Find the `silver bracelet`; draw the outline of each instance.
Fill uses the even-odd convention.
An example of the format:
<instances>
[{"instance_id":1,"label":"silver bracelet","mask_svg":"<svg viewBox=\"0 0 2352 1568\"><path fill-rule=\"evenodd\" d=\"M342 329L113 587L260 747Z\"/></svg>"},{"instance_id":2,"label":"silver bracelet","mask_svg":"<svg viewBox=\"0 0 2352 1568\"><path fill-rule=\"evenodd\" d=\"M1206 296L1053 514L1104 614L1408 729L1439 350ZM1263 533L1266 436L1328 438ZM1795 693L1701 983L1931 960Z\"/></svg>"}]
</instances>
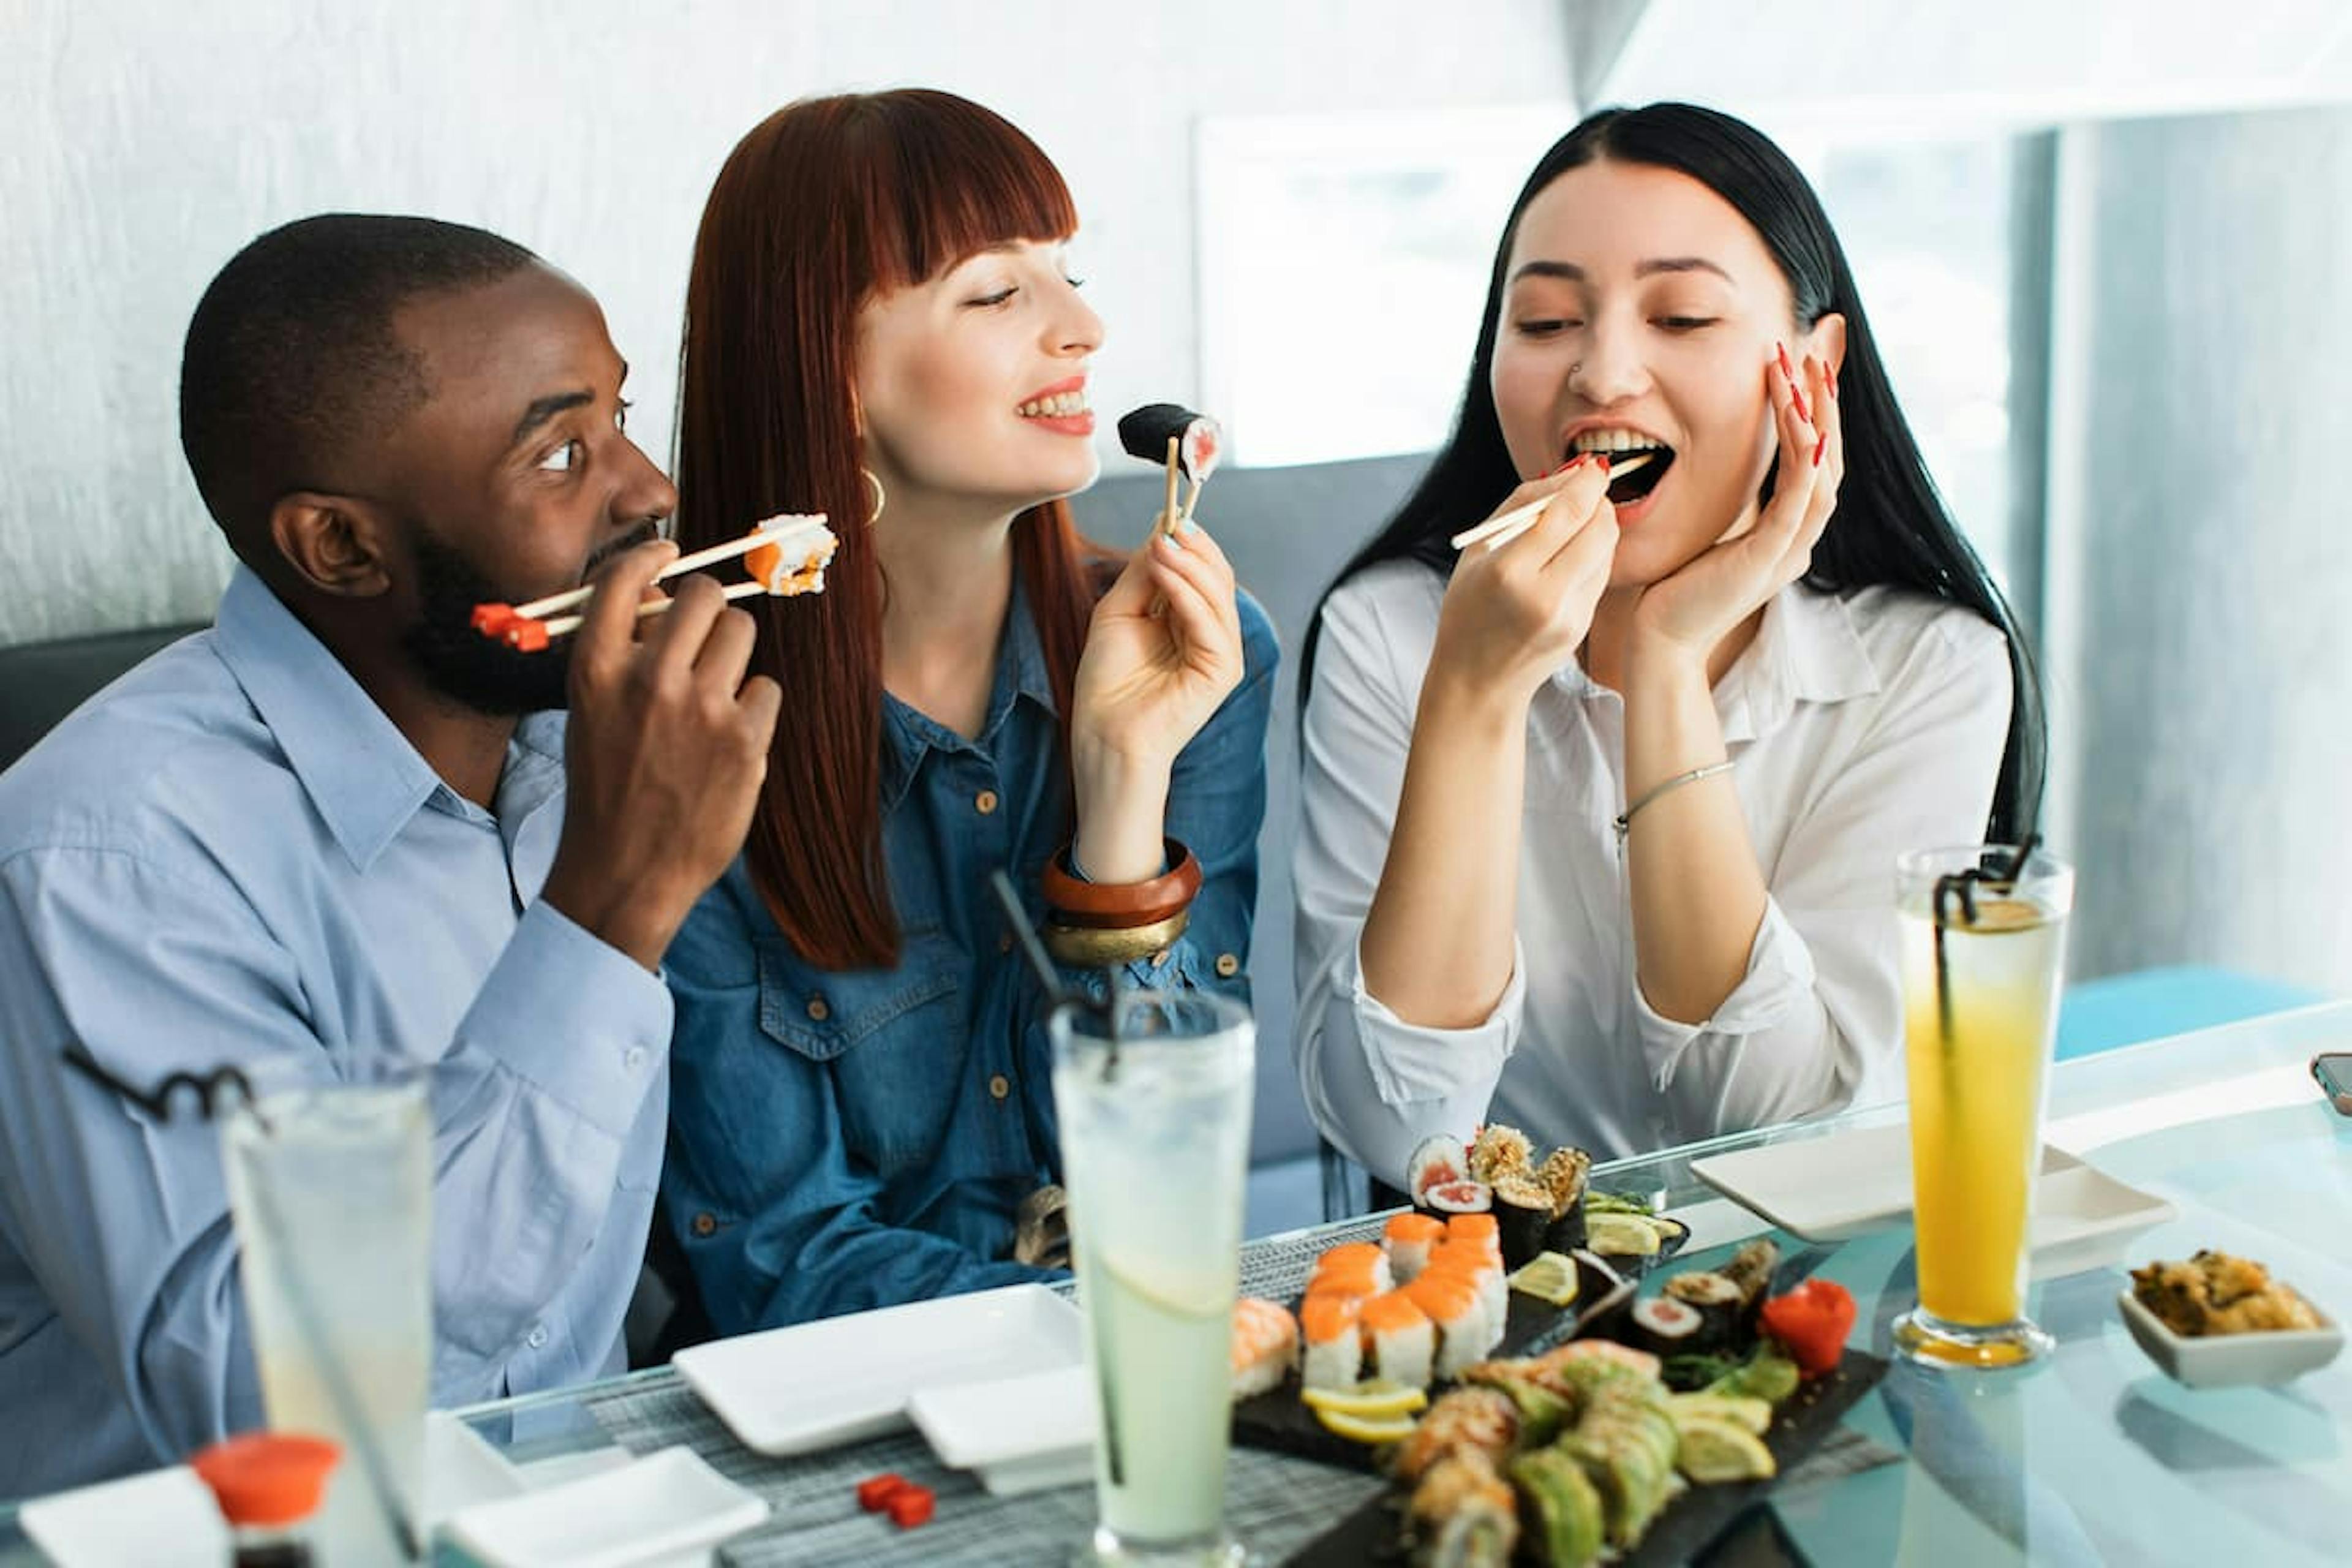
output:
<instances>
[{"instance_id":1,"label":"silver bracelet","mask_svg":"<svg viewBox=\"0 0 2352 1568\"><path fill-rule=\"evenodd\" d=\"M1626 841L1632 819L1643 808L1662 796L1685 785L1729 772L1734 766L1733 761L1726 760L1675 775L1650 788L1630 805L1623 813L1614 818L1614 830L1621 846Z\"/></svg>"}]
</instances>

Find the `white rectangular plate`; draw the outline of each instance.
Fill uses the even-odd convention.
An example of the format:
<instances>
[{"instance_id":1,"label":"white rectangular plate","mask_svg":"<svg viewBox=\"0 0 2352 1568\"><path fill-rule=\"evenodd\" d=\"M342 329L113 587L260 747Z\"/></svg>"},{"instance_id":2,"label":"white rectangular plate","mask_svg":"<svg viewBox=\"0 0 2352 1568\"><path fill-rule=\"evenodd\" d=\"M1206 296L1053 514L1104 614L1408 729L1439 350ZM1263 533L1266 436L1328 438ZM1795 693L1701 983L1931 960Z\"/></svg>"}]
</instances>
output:
<instances>
[{"instance_id":1,"label":"white rectangular plate","mask_svg":"<svg viewBox=\"0 0 2352 1568\"><path fill-rule=\"evenodd\" d=\"M1097 1423L1089 1371L1082 1364L1043 1373L920 1391L909 1401L908 1415L944 1465L976 1471L983 1488L994 1495L1006 1496L1085 1480L1090 1478Z\"/></svg>"},{"instance_id":2,"label":"white rectangular plate","mask_svg":"<svg viewBox=\"0 0 2352 1568\"><path fill-rule=\"evenodd\" d=\"M1898 1123L1701 1158L1692 1163L1693 1174L1781 1228L1811 1242L1837 1242L1906 1223L1911 1216L1912 1191L1908 1125ZM2056 1146L2045 1145L2031 1241L2033 1275L2051 1278L2120 1258L2122 1244L2133 1234L2175 1216L2170 1204L2117 1181Z\"/></svg>"},{"instance_id":3,"label":"white rectangular plate","mask_svg":"<svg viewBox=\"0 0 2352 1568\"><path fill-rule=\"evenodd\" d=\"M472 1558L492 1568L611 1568L698 1560L719 1542L764 1521L771 1510L762 1499L720 1476L688 1448L677 1446L591 1477L462 1510L446 1521L446 1531Z\"/></svg>"},{"instance_id":4,"label":"white rectangular plate","mask_svg":"<svg viewBox=\"0 0 2352 1568\"><path fill-rule=\"evenodd\" d=\"M1024 1285L894 1307L718 1341L678 1352L673 1363L689 1386L747 1447L769 1456L794 1455L876 1436L904 1425L908 1401L917 1391L1076 1366L1083 1361L1082 1323L1076 1306L1041 1285Z\"/></svg>"},{"instance_id":5,"label":"white rectangular plate","mask_svg":"<svg viewBox=\"0 0 2352 1568\"><path fill-rule=\"evenodd\" d=\"M68 1568L141 1568L163 1562L225 1562L231 1545L229 1531L211 1491L189 1467L181 1466L82 1488L26 1503L18 1518L25 1533L49 1562Z\"/></svg>"}]
</instances>

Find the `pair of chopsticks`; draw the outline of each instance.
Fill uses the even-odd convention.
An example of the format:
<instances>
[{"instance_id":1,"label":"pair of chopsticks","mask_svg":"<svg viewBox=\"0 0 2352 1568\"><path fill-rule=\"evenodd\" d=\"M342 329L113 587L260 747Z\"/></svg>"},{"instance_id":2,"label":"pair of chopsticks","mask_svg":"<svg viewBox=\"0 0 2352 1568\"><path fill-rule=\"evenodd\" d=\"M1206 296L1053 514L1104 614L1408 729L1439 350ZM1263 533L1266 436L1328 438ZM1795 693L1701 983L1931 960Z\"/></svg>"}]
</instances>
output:
<instances>
[{"instance_id":1,"label":"pair of chopsticks","mask_svg":"<svg viewBox=\"0 0 2352 1568\"><path fill-rule=\"evenodd\" d=\"M472 621L477 630L528 650L544 647L548 641L575 631L584 621L584 616L559 614L583 604L595 590L587 584L514 606L488 604L476 606ZM820 566L829 558L834 539L824 514L783 514L762 521L743 536L680 557L655 578L659 582L764 549L781 550L789 543L805 543ZM781 591L770 573L723 589L724 598L733 601ZM666 597L642 603L635 613L639 620L666 612L675 601Z\"/></svg>"},{"instance_id":2,"label":"pair of chopsticks","mask_svg":"<svg viewBox=\"0 0 2352 1568\"><path fill-rule=\"evenodd\" d=\"M1550 497L1546 496L1453 536L1448 543L1458 552L1484 542L1490 552L1503 548L1532 527ZM1612 462L1608 471L1611 479L1633 471L1654 460L1654 454L1644 451L1630 456L1621 462Z\"/></svg>"},{"instance_id":3,"label":"pair of chopsticks","mask_svg":"<svg viewBox=\"0 0 2352 1568\"><path fill-rule=\"evenodd\" d=\"M1199 496L1205 485L1206 476L1192 479L1180 509L1178 501L1180 475L1181 471L1181 436L1172 436L1168 438L1165 463L1165 501L1160 520L1160 530L1163 535L1172 537L1183 527L1192 522Z\"/></svg>"}]
</instances>

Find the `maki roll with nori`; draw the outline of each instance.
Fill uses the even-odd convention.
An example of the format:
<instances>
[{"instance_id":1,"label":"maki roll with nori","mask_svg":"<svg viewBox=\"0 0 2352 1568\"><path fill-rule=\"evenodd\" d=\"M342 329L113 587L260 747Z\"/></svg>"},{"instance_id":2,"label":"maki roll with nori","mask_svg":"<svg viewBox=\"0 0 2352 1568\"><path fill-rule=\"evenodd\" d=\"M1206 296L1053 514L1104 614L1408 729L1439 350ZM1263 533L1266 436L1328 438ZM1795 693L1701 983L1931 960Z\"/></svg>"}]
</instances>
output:
<instances>
[{"instance_id":1,"label":"maki roll with nori","mask_svg":"<svg viewBox=\"0 0 2352 1568\"><path fill-rule=\"evenodd\" d=\"M1536 1175L1550 1195L1553 1217L1545 1239L1544 1249L1569 1254L1586 1246L1585 1200L1588 1189L1591 1156L1580 1149L1565 1147L1554 1151L1538 1167Z\"/></svg>"},{"instance_id":2,"label":"maki roll with nori","mask_svg":"<svg viewBox=\"0 0 2352 1568\"><path fill-rule=\"evenodd\" d=\"M1548 1245L1555 1219L1549 1190L1524 1171L1502 1174L1491 1187L1492 1211L1497 1222L1503 1263L1507 1270L1520 1268L1545 1250L1558 1250Z\"/></svg>"},{"instance_id":3,"label":"maki roll with nori","mask_svg":"<svg viewBox=\"0 0 2352 1568\"><path fill-rule=\"evenodd\" d=\"M1675 1275L1664 1282L1664 1298L1688 1307L1701 1321L1702 1328L1695 1339L1677 1347L1674 1353L1705 1352L1726 1348L1743 1348L1752 1341L1756 1311L1738 1282L1721 1272L1701 1270Z\"/></svg>"},{"instance_id":4,"label":"maki roll with nori","mask_svg":"<svg viewBox=\"0 0 2352 1568\"><path fill-rule=\"evenodd\" d=\"M1744 1309L1751 1314L1769 1292L1773 1277L1780 1261L1779 1247L1768 1237L1758 1237L1742 1246L1719 1272L1739 1288Z\"/></svg>"},{"instance_id":5,"label":"maki roll with nori","mask_svg":"<svg viewBox=\"0 0 2352 1568\"><path fill-rule=\"evenodd\" d=\"M1638 1346L1664 1358L1692 1354L1704 1349L1708 1325L1699 1310L1671 1296L1663 1295L1636 1301L1631 1311L1632 1331Z\"/></svg>"},{"instance_id":6,"label":"maki roll with nori","mask_svg":"<svg viewBox=\"0 0 2352 1568\"><path fill-rule=\"evenodd\" d=\"M1406 1167L1404 1191L1419 1205L1431 1187L1471 1179L1467 1152L1461 1140L1444 1134L1436 1134L1422 1140L1412 1151Z\"/></svg>"},{"instance_id":7,"label":"maki roll with nori","mask_svg":"<svg viewBox=\"0 0 2352 1568\"><path fill-rule=\"evenodd\" d=\"M1516 1129L1497 1123L1482 1128L1468 1149L1467 1173L1475 1180L1493 1184L1507 1175L1531 1175L1534 1168L1533 1146L1526 1134Z\"/></svg>"},{"instance_id":8,"label":"maki roll with nori","mask_svg":"<svg viewBox=\"0 0 2352 1568\"><path fill-rule=\"evenodd\" d=\"M1222 431L1217 420L1172 404L1153 404L1136 408L1121 417L1117 427L1123 450L1135 458L1156 464L1166 462L1170 439L1176 440L1179 472L1197 485L1205 480L1217 463L1222 445Z\"/></svg>"}]
</instances>

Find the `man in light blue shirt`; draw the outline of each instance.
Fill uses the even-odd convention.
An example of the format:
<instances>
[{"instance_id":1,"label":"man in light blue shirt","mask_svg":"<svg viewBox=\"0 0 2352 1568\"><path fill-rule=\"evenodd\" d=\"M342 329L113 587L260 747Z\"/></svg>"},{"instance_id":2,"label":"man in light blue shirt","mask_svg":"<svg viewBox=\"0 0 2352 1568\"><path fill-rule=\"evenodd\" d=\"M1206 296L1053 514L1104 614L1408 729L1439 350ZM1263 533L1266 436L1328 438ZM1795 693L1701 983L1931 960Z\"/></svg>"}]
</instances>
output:
<instances>
[{"instance_id":1,"label":"man in light blue shirt","mask_svg":"<svg viewBox=\"0 0 2352 1568\"><path fill-rule=\"evenodd\" d=\"M525 250L480 231L417 219L326 216L272 231L233 258L196 309L183 363L183 439L199 488L240 561L212 629L165 650L93 699L0 779L0 1499L149 1468L263 1419L215 1128L184 1111L166 1122L64 1066L73 1045L129 1086L271 1058L329 1080L353 1052L392 1051L435 1064L435 1404L558 1386L619 1368L621 1322L642 1258L665 1133L670 1001L656 971L673 931L742 841L781 699L772 682L745 679L752 626L698 576L634 637L635 608L675 548L650 541L676 492L623 432L622 364L593 299ZM475 602L524 602L603 570L571 652L519 653L471 630Z\"/></svg>"}]
</instances>

